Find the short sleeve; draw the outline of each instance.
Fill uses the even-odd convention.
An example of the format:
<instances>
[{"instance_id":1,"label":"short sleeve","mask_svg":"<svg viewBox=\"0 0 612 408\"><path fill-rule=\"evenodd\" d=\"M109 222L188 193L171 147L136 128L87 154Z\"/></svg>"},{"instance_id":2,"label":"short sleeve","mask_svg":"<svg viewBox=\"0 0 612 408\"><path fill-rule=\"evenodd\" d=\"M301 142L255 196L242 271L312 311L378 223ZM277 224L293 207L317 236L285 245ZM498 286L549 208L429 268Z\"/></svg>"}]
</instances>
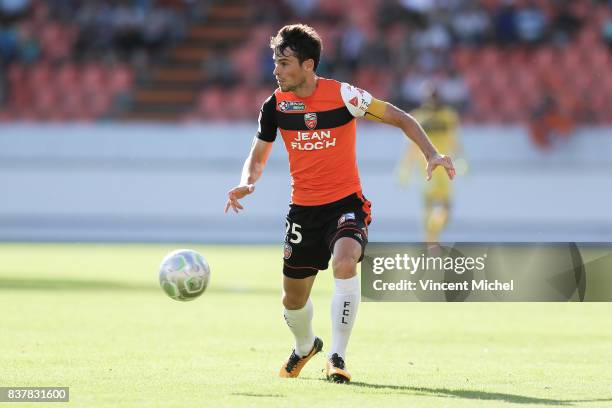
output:
<instances>
[{"instance_id":1,"label":"short sleeve","mask_svg":"<svg viewBox=\"0 0 612 408\"><path fill-rule=\"evenodd\" d=\"M372 95L366 91L355 87L346 83L341 83L340 90L342 99L346 107L354 117L362 117L366 112L372 100Z\"/></svg>"},{"instance_id":2,"label":"short sleeve","mask_svg":"<svg viewBox=\"0 0 612 408\"><path fill-rule=\"evenodd\" d=\"M268 142L272 142L275 140L277 132L276 111L276 98L273 93L263 104L260 111L258 122L258 130L256 136L260 139Z\"/></svg>"}]
</instances>

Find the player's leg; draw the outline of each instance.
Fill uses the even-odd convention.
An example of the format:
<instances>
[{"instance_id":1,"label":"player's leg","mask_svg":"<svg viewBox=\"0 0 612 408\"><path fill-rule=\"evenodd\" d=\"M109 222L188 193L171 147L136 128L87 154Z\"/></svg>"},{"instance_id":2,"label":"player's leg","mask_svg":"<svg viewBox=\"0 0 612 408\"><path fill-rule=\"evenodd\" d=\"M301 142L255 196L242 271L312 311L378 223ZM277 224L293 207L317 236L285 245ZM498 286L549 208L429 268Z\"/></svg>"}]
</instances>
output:
<instances>
[{"instance_id":1,"label":"player's leg","mask_svg":"<svg viewBox=\"0 0 612 408\"><path fill-rule=\"evenodd\" d=\"M433 235L435 234L431 227L431 223L430 223L433 207L433 202L430 197L431 193L428 191L424 191L424 199L423 224L425 234L424 238L426 242L437 242L437 237Z\"/></svg>"},{"instance_id":2,"label":"player's leg","mask_svg":"<svg viewBox=\"0 0 612 408\"><path fill-rule=\"evenodd\" d=\"M346 356L346 350L356 317L360 301L360 281L356 271L358 263L362 255L362 245L354 239L349 237L344 237L337 240L334 245L333 256L334 289L331 304L332 340L330 351L328 355L327 376L330 380L337 382L345 382L350 381L350 375L346 369L344 361Z\"/></svg>"},{"instance_id":3,"label":"player's leg","mask_svg":"<svg viewBox=\"0 0 612 408\"><path fill-rule=\"evenodd\" d=\"M309 353L313 345L315 337L312 329L313 307L310 297L310 293L316 276L311 276L300 279L290 278L284 275L283 280L283 296L282 301L284 308L283 316L295 339L295 352L300 356L304 356Z\"/></svg>"},{"instance_id":4,"label":"player's leg","mask_svg":"<svg viewBox=\"0 0 612 408\"><path fill-rule=\"evenodd\" d=\"M283 296L282 301L284 308L283 314L287 325L294 336L295 342L295 346L290 356L283 364L280 370L279 375L286 378L293 378L298 376L305 365L313 356L322 350L323 344L322 340L314 335L312 327L313 309L313 305L310 299L310 294L316 275L309 276L301 278L292 278L285 275L283 278Z\"/></svg>"},{"instance_id":5,"label":"player's leg","mask_svg":"<svg viewBox=\"0 0 612 408\"><path fill-rule=\"evenodd\" d=\"M312 329L313 305L310 299L310 294L318 270L326 269L331 255L324 242L325 232L312 220L316 218L316 209L293 206L287 218L287 234L285 238L284 264L283 271L283 293L282 302L284 307L283 314L286 322L294 337L295 346L287 360L283 363L279 375L283 377L297 377L304 366L313 356L322 350L323 344L320 338L315 336Z\"/></svg>"},{"instance_id":6,"label":"player's leg","mask_svg":"<svg viewBox=\"0 0 612 408\"><path fill-rule=\"evenodd\" d=\"M336 241L334 246L333 259L334 288L331 305L332 331L332 344L330 350L330 356L335 353L344 358L346 354L346 349L355 319L360 300L360 281L357 272L357 265L362 253L362 247L360 243L349 237L343 237Z\"/></svg>"},{"instance_id":7,"label":"player's leg","mask_svg":"<svg viewBox=\"0 0 612 408\"><path fill-rule=\"evenodd\" d=\"M425 201L424 224L426 234L425 239L426 242L438 242L441 234L448 222L450 210L450 182L444 172L436 171L433 176L425 193Z\"/></svg>"},{"instance_id":8,"label":"player's leg","mask_svg":"<svg viewBox=\"0 0 612 408\"><path fill-rule=\"evenodd\" d=\"M348 382L351 378L345 366L346 350L356 317L360 299L360 282L357 272L357 264L362 260L367 242L367 226L370 222L370 202L365 199L361 193L357 193L340 208L340 213L336 214L336 218L331 219L331 225L328 240L333 253L333 260L334 288L331 305L332 335L332 343L327 362L326 373L328 379L337 382Z\"/></svg>"},{"instance_id":9,"label":"player's leg","mask_svg":"<svg viewBox=\"0 0 612 408\"><path fill-rule=\"evenodd\" d=\"M425 222L426 236L426 242L439 242L440 235L446 226L448 222L450 211L450 203L445 200L440 200L436 201L432 200L428 200L426 207L426 218Z\"/></svg>"}]
</instances>

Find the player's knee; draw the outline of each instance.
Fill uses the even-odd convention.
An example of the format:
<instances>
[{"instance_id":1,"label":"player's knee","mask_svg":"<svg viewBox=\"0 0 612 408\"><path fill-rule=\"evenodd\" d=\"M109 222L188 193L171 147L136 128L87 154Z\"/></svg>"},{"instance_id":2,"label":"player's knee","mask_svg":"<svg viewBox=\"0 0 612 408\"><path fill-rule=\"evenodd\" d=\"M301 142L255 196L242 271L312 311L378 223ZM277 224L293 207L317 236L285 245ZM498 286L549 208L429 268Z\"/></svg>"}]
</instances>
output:
<instances>
[{"instance_id":1,"label":"player's knee","mask_svg":"<svg viewBox=\"0 0 612 408\"><path fill-rule=\"evenodd\" d=\"M338 279L347 279L355 276L356 272L356 265L359 258L351 255L343 255L345 256L334 257L332 265L334 273L334 277Z\"/></svg>"},{"instance_id":2,"label":"player's knee","mask_svg":"<svg viewBox=\"0 0 612 408\"><path fill-rule=\"evenodd\" d=\"M283 306L288 310L295 310L302 309L305 305L308 299L308 296L302 296L285 292L284 291L282 299Z\"/></svg>"}]
</instances>

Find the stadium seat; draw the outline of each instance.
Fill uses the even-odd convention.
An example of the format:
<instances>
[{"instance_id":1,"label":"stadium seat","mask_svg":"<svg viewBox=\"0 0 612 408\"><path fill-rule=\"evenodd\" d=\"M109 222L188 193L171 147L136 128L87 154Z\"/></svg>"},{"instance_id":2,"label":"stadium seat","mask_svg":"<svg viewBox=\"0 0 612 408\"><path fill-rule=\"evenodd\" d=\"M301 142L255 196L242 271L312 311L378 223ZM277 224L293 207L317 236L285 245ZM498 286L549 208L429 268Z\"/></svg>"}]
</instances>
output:
<instances>
[{"instance_id":1,"label":"stadium seat","mask_svg":"<svg viewBox=\"0 0 612 408\"><path fill-rule=\"evenodd\" d=\"M226 116L225 109L224 95L221 89L217 88L210 88L201 92L198 103L198 113L200 117L206 119L221 118Z\"/></svg>"},{"instance_id":2,"label":"stadium seat","mask_svg":"<svg viewBox=\"0 0 612 408\"><path fill-rule=\"evenodd\" d=\"M40 36L43 54L47 58L52 61L58 61L66 59L69 57L72 49L74 33L67 27L63 27L58 23L47 23L40 31Z\"/></svg>"},{"instance_id":3,"label":"stadium seat","mask_svg":"<svg viewBox=\"0 0 612 408\"><path fill-rule=\"evenodd\" d=\"M103 68L96 64L87 64L82 70L82 75L80 84L83 89L89 91L93 91L104 92L105 89L108 89L107 86L106 74Z\"/></svg>"},{"instance_id":4,"label":"stadium seat","mask_svg":"<svg viewBox=\"0 0 612 408\"><path fill-rule=\"evenodd\" d=\"M256 119L255 112L252 111L252 107L250 101L252 97L252 93L250 90L241 88L234 90L227 95L225 104L227 113L227 118L237 120Z\"/></svg>"},{"instance_id":5,"label":"stadium seat","mask_svg":"<svg viewBox=\"0 0 612 408\"><path fill-rule=\"evenodd\" d=\"M86 92L84 96L87 114L92 117L98 117L102 115L107 112L109 108L112 101L112 97L110 92Z\"/></svg>"},{"instance_id":6,"label":"stadium seat","mask_svg":"<svg viewBox=\"0 0 612 408\"><path fill-rule=\"evenodd\" d=\"M0 110L0 123L6 123L14 121L16 119L10 110Z\"/></svg>"},{"instance_id":7,"label":"stadium seat","mask_svg":"<svg viewBox=\"0 0 612 408\"><path fill-rule=\"evenodd\" d=\"M14 63L9 66L7 78L11 84L21 82L25 80L26 72L26 71L23 65L18 63Z\"/></svg>"},{"instance_id":8,"label":"stadium seat","mask_svg":"<svg viewBox=\"0 0 612 408\"><path fill-rule=\"evenodd\" d=\"M261 46L244 46L233 52L231 56L232 65L236 67L249 67L249 69L238 69L238 74L243 81L248 84L255 84L260 76L259 62Z\"/></svg>"},{"instance_id":9,"label":"stadium seat","mask_svg":"<svg viewBox=\"0 0 612 408\"><path fill-rule=\"evenodd\" d=\"M32 67L28 73L27 82L31 88L31 89L35 91L39 89L44 88L48 86L52 83L51 78L51 69L50 65L44 62L41 62Z\"/></svg>"},{"instance_id":10,"label":"stadium seat","mask_svg":"<svg viewBox=\"0 0 612 408\"><path fill-rule=\"evenodd\" d=\"M55 76L55 81L56 85L62 89L72 86L80 81L79 73L74 63L65 63L56 71Z\"/></svg>"},{"instance_id":11,"label":"stadium seat","mask_svg":"<svg viewBox=\"0 0 612 408\"><path fill-rule=\"evenodd\" d=\"M126 66L121 65L117 65L112 68L109 73L108 84L111 90L116 93L128 90L132 86L133 78L133 74L130 69Z\"/></svg>"},{"instance_id":12,"label":"stadium seat","mask_svg":"<svg viewBox=\"0 0 612 408\"><path fill-rule=\"evenodd\" d=\"M452 60L454 64L459 70L464 71L468 70L472 67L474 58L475 51L471 48L463 47L460 46L452 52Z\"/></svg>"},{"instance_id":13,"label":"stadium seat","mask_svg":"<svg viewBox=\"0 0 612 408\"><path fill-rule=\"evenodd\" d=\"M481 68L486 70L495 69L500 66L503 61L501 56L501 52L495 48L491 46L486 46L479 50L478 59L479 65Z\"/></svg>"}]
</instances>

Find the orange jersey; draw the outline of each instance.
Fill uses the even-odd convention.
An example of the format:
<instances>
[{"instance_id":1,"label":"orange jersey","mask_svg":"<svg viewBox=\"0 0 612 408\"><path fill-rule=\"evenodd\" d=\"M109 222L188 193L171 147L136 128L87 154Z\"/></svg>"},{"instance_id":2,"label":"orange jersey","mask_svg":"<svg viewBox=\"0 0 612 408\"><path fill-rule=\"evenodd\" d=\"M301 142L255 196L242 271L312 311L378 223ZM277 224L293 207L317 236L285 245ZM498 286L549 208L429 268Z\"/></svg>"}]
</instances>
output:
<instances>
[{"instance_id":1,"label":"orange jersey","mask_svg":"<svg viewBox=\"0 0 612 408\"><path fill-rule=\"evenodd\" d=\"M258 138L270 142L275 141L277 129L281 132L288 153L292 187L292 204L311 206L330 203L362 190L356 160L356 118L364 115L372 99L370 94L345 83L319 77L315 91L308 97L302 98L291 92L282 92L279 88L264 103L260 112Z\"/></svg>"}]
</instances>

